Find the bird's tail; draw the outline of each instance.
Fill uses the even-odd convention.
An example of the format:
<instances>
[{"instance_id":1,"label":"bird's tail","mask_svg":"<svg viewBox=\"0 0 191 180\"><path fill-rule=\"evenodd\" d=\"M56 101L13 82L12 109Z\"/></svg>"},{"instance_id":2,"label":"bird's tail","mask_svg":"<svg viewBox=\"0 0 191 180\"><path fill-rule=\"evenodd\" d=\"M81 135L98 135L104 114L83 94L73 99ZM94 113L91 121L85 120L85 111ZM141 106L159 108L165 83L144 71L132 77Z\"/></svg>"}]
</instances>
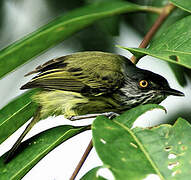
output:
<instances>
[{"instance_id":1,"label":"bird's tail","mask_svg":"<svg viewBox=\"0 0 191 180\"><path fill-rule=\"evenodd\" d=\"M36 112L31 121L27 126L26 128L20 136L12 147L9 151L6 157L4 162L7 163L14 157L16 151L20 145L22 141L26 135L37 122L39 121L40 117L40 107Z\"/></svg>"}]
</instances>

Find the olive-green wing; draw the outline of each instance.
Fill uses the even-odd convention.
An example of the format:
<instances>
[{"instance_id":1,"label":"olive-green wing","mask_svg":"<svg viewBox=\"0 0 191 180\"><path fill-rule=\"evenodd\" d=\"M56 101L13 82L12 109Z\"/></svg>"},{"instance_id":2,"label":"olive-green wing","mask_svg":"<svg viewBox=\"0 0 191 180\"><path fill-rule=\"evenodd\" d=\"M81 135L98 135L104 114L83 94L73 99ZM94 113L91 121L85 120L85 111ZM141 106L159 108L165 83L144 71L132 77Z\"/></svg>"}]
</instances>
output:
<instances>
[{"instance_id":1,"label":"olive-green wing","mask_svg":"<svg viewBox=\"0 0 191 180\"><path fill-rule=\"evenodd\" d=\"M55 89L62 90L78 92L82 93L86 93L90 95L97 95L110 93L114 91L123 85L124 79L124 74L123 70L124 66L124 62L128 60L121 56L109 53L97 52L83 52L81 53L77 53L52 60L38 67L33 71L30 74L39 72L39 74L26 84L20 88L22 89L33 88L38 88L36 87L43 88L53 90Z\"/></svg>"}]
</instances>

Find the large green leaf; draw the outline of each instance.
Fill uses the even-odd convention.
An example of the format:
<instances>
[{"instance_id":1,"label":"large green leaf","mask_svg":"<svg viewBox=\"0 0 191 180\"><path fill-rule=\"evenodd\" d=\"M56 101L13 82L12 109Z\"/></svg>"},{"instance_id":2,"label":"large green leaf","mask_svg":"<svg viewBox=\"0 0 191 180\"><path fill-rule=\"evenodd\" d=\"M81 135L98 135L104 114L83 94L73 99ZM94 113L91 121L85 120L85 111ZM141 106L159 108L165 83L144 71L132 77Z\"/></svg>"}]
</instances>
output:
<instances>
[{"instance_id":1,"label":"large green leaf","mask_svg":"<svg viewBox=\"0 0 191 180\"><path fill-rule=\"evenodd\" d=\"M33 57L41 53L49 48L54 46L73 34L78 31L91 24L97 20L114 15L119 14L126 12L129 12L143 10L147 10L150 8L137 5L132 3L121 1L116 1L112 0L114 1L109 1L101 3L95 3L72 11L67 14L55 19L51 22L25 37L0 51L0 67L4 67L0 69L0 79L5 75L26 62Z\"/></svg>"},{"instance_id":2,"label":"large green leaf","mask_svg":"<svg viewBox=\"0 0 191 180\"><path fill-rule=\"evenodd\" d=\"M161 179L188 179L190 172L191 167L189 158L187 158L191 156L190 146L191 148L191 143L189 139L191 135L191 128L189 123L183 119L179 119L173 126L169 125L161 125L157 127L151 128L138 128L132 129L132 122L128 122L131 118L128 116L122 115L124 116L120 118L116 118L112 121L107 118L103 117L98 117L94 122L92 126L93 134L93 139L94 145L99 156L103 162L105 167L111 170L114 175L116 179L120 180L127 179L136 180L143 179L153 174ZM134 108L135 120L137 116L140 108L144 108L144 106L140 107ZM153 109L153 105L145 105L145 111ZM133 108L131 111L133 114Z\"/></svg>"},{"instance_id":3,"label":"large green leaf","mask_svg":"<svg viewBox=\"0 0 191 180\"><path fill-rule=\"evenodd\" d=\"M16 180L20 179L37 163L52 150L60 144L70 138L90 128L88 126L82 127L77 127L66 125L64 126L59 126L45 131L33 137L21 144L20 149L16 152L18 153L15 158L10 161L9 163L5 164L4 161L6 154L1 157L0 158L0 179L7 180Z\"/></svg>"},{"instance_id":4,"label":"large green leaf","mask_svg":"<svg viewBox=\"0 0 191 180\"><path fill-rule=\"evenodd\" d=\"M150 44L149 48L146 49L142 48L123 48L128 50L134 54L136 56L140 58L144 55L148 55L173 63L189 68L191 68L191 63L190 59L191 51L191 16L188 16L180 20L176 23L172 25L168 28L157 38Z\"/></svg>"},{"instance_id":5,"label":"large green leaf","mask_svg":"<svg viewBox=\"0 0 191 180\"><path fill-rule=\"evenodd\" d=\"M182 9L191 13L191 1L189 0L170 0L173 4Z\"/></svg>"},{"instance_id":6,"label":"large green leaf","mask_svg":"<svg viewBox=\"0 0 191 180\"><path fill-rule=\"evenodd\" d=\"M16 98L7 105L0 110L0 144L5 140L21 126L28 120L32 117L37 108L37 105L31 101L30 97L36 92L39 90L32 90L34 91L29 91L25 93L24 93Z\"/></svg>"},{"instance_id":7,"label":"large green leaf","mask_svg":"<svg viewBox=\"0 0 191 180\"><path fill-rule=\"evenodd\" d=\"M138 139L143 144L145 149L147 153L155 164L162 175L164 179L170 179L174 180L177 179L186 180L190 178L191 170L190 172L191 166L190 159L187 157L191 157L191 144L190 140L191 132L191 126L185 119L179 118L173 126L169 125L163 125L150 129L145 129L137 128L133 131Z\"/></svg>"}]
</instances>

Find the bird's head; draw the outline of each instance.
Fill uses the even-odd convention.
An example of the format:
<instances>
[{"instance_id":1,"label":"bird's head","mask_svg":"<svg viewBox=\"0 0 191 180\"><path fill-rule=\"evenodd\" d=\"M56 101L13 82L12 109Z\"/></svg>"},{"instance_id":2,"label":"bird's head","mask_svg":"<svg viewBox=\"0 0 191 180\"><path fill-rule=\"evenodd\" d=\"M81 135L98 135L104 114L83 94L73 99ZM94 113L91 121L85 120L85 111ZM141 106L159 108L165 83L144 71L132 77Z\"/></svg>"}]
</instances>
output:
<instances>
[{"instance_id":1,"label":"bird's head","mask_svg":"<svg viewBox=\"0 0 191 180\"><path fill-rule=\"evenodd\" d=\"M126 96L126 105L130 105L135 106L140 104L144 104L151 103L158 104L162 101L168 96L170 95L179 96L183 96L185 95L181 92L171 88L170 87L166 79L163 77L150 71L146 70L140 69L134 66L136 68L132 68L130 72L126 72L125 81L123 88L121 88L121 92Z\"/></svg>"}]
</instances>

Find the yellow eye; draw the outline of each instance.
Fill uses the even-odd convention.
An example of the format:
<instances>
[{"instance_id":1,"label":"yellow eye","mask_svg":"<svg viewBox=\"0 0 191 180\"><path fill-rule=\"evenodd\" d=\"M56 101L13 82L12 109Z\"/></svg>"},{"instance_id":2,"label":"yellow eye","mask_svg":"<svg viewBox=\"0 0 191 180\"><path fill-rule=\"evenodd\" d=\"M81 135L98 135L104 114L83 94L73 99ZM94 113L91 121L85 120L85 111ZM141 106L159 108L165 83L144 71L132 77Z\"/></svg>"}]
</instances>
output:
<instances>
[{"instance_id":1,"label":"yellow eye","mask_svg":"<svg viewBox=\"0 0 191 180\"><path fill-rule=\"evenodd\" d=\"M145 88L148 86L148 81L144 80L141 80L139 83L140 87Z\"/></svg>"}]
</instances>

